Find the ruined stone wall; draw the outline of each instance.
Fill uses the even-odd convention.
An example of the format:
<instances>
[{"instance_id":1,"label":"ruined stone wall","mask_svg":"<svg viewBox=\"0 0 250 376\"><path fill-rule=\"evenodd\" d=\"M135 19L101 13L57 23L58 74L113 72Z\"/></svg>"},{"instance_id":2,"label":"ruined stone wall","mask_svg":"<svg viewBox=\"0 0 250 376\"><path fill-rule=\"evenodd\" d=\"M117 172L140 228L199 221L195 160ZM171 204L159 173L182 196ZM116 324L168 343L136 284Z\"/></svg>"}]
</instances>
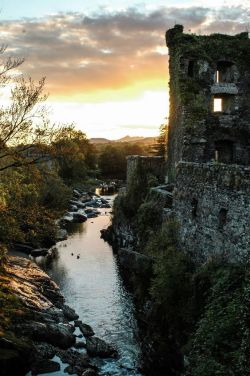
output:
<instances>
[{"instance_id":1,"label":"ruined stone wall","mask_svg":"<svg viewBox=\"0 0 250 376\"><path fill-rule=\"evenodd\" d=\"M145 174L150 173L157 177L160 181L164 179L165 175L165 161L163 157L157 156L151 157L134 155L132 156L128 156L127 159L127 186L129 186L134 177L136 173L138 168L140 168Z\"/></svg>"},{"instance_id":2,"label":"ruined stone wall","mask_svg":"<svg viewBox=\"0 0 250 376\"><path fill-rule=\"evenodd\" d=\"M197 262L202 262L210 258L215 255L220 255L224 256L231 261L243 260L250 248L250 167L212 163L203 164L182 162L178 165L177 172L176 185L173 204L174 208L174 212L180 224L180 241L182 249L190 253Z\"/></svg>"},{"instance_id":3,"label":"ruined stone wall","mask_svg":"<svg viewBox=\"0 0 250 376\"><path fill-rule=\"evenodd\" d=\"M204 35L199 36L191 34L184 34L182 25L177 25L172 29L168 30L166 34L166 40L169 51L170 93L170 108L168 146L168 173L169 181L174 181L178 161L207 162L217 159L224 163L236 163L250 166L250 42L247 32L232 36L220 34ZM221 100L221 109L216 109L215 100Z\"/></svg>"}]
</instances>

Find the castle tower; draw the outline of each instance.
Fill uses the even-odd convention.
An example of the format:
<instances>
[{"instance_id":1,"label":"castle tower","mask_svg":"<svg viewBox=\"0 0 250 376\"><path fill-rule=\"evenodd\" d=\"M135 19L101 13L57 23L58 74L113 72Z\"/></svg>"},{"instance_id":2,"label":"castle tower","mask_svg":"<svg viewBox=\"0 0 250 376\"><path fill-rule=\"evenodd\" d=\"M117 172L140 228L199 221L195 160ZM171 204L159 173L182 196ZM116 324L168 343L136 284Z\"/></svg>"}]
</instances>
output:
<instances>
[{"instance_id":1,"label":"castle tower","mask_svg":"<svg viewBox=\"0 0 250 376\"><path fill-rule=\"evenodd\" d=\"M214 161L229 164L250 165L250 41L246 32L232 36L220 34L213 34L208 36L188 34L183 33L183 25L177 25L166 32L166 42L169 49L170 95L170 106L168 152L168 165L169 179L174 180L177 163L181 161L204 163Z\"/></svg>"}]
</instances>

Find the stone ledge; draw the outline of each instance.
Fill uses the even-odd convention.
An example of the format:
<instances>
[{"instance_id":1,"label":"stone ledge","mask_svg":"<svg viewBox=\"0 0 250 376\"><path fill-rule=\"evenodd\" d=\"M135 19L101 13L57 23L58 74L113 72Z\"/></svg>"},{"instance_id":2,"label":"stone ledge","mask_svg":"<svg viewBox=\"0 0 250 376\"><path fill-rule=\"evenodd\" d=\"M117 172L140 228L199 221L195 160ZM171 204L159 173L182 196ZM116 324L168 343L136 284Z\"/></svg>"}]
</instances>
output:
<instances>
[{"instance_id":1,"label":"stone ledge","mask_svg":"<svg viewBox=\"0 0 250 376\"><path fill-rule=\"evenodd\" d=\"M229 94L234 95L238 94L238 90L237 86L233 83L215 83L215 84L211 86L211 93L214 94Z\"/></svg>"}]
</instances>

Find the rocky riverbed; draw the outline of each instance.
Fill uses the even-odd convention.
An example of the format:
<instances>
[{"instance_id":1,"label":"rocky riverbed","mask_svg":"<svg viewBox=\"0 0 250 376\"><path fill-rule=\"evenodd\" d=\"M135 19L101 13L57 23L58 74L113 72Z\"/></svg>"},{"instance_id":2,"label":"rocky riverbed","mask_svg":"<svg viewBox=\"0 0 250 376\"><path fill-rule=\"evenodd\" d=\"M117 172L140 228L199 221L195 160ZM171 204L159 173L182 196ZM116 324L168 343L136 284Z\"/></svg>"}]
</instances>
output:
<instances>
[{"instance_id":1,"label":"rocky riverbed","mask_svg":"<svg viewBox=\"0 0 250 376\"><path fill-rule=\"evenodd\" d=\"M66 240L68 236L68 233L66 229L68 224L75 223L82 223L86 221L97 217L102 214L100 209L111 209L110 202L94 192L90 192L78 189L73 189L72 195L72 199L68 202L68 211L65 212L63 216L56 221L56 226L57 230L54 239L51 239L51 248L46 248L42 247L38 248L32 244L22 243L13 243L10 248L15 252L20 252L28 255L32 258L36 258L42 256L46 256L48 260L53 258L55 254L55 249L53 245L60 241Z\"/></svg>"},{"instance_id":2,"label":"rocky riverbed","mask_svg":"<svg viewBox=\"0 0 250 376\"><path fill-rule=\"evenodd\" d=\"M98 375L98 370L92 361L92 357L116 357L117 353L115 349L100 338L96 337L92 328L78 319L78 314L71 308L64 304L64 299L57 286L46 273L41 270L35 263L24 258L9 256L1 274L1 298L0 303L3 310L8 299L12 299L16 306L15 314L10 317L4 317L6 323L0 337L0 376L23 376L29 371L34 375L56 371L60 370L60 364L54 360L55 356L68 365L64 372L83 376L93 376ZM80 334L75 334L76 329L80 330ZM76 349L85 348L84 352Z\"/></svg>"}]
</instances>

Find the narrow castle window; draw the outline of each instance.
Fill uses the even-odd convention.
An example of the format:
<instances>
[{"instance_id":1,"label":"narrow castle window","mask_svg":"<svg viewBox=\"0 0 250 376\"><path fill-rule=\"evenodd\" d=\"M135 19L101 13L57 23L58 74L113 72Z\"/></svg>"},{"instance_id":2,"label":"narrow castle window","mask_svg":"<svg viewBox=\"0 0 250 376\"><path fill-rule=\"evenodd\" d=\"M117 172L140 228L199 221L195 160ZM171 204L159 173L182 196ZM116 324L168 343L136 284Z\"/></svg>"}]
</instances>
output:
<instances>
[{"instance_id":1,"label":"narrow castle window","mask_svg":"<svg viewBox=\"0 0 250 376\"><path fill-rule=\"evenodd\" d=\"M213 112L224 112L225 114L229 114L235 111L236 107L235 103L235 99L234 95L226 94L224 94L219 96L217 94L213 99Z\"/></svg>"},{"instance_id":2,"label":"narrow castle window","mask_svg":"<svg viewBox=\"0 0 250 376\"><path fill-rule=\"evenodd\" d=\"M214 98L213 107L213 111L216 112L222 112L222 98Z\"/></svg>"},{"instance_id":3,"label":"narrow castle window","mask_svg":"<svg viewBox=\"0 0 250 376\"><path fill-rule=\"evenodd\" d=\"M227 221L227 216L228 210L224 208L221 208L219 212L219 218L218 218L219 220L218 229L223 229L223 228L225 225Z\"/></svg>"},{"instance_id":4,"label":"narrow castle window","mask_svg":"<svg viewBox=\"0 0 250 376\"><path fill-rule=\"evenodd\" d=\"M226 83L234 82L234 64L230 61L219 61L217 64L216 78L216 82L219 83L219 82Z\"/></svg>"},{"instance_id":5,"label":"narrow castle window","mask_svg":"<svg viewBox=\"0 0 250 376\"><path fill-rule=\"evenodd\" d=\"M217 83L221 82L219 80L219 72L217 69L216 74L216 83Z\"/></svg>"},{"instance_id":6,"label":"narrow castle window","mask_svg":"<svg viewBox=\"0 0 250 376\"><path fill-rule=\"evenodd\" d=\"M234 162L234 144L232 141L228 140L219 140L215 142L215 160L222 163L229 164Z\"/></svg>"},{"instance_id":7,"label":"narrow castle window","mask_svg":"<svg viewBox=\"0 0 250 376\"><path fill-rule=\"evenodd\" d=\"M192 217L194 220L197 216L198 200L195 198L193 198L191 202L192 210Z\"/></svg>"},{"instance_id":8,"label":"narrow castle window","mask_svg":"<svg viewBox=\"0 0 250 376\"><path fill-rule=\"evenodd\" d=\"M190 62L189 60L188 67L188 76L190 77L194 77L194 69L195 63L192 59Z\"/></svg>"}]
</instances>

